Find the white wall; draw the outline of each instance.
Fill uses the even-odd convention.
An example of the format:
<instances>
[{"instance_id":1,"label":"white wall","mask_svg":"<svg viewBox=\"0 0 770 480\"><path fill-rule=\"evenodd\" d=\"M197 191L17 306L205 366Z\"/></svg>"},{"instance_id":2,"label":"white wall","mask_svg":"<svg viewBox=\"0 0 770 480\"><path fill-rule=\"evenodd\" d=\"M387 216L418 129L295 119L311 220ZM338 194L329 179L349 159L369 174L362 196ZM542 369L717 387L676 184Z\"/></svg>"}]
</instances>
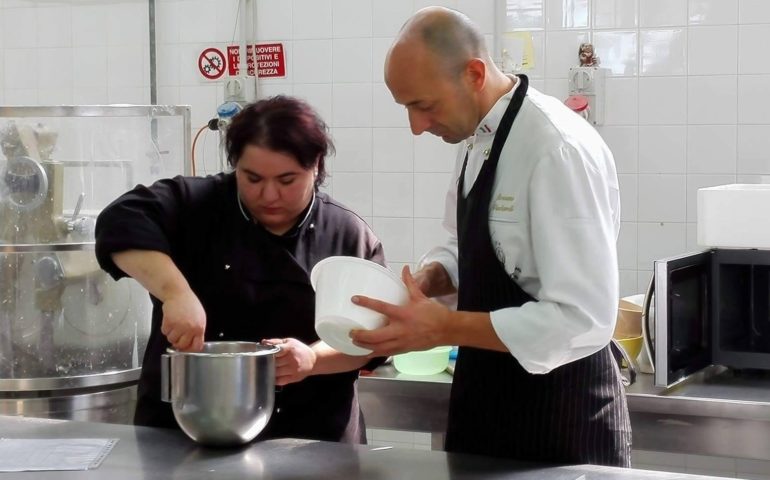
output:
<instances>
[{"instance_id":1,"label":"white wall","mask_svg":"<svg viewBox=\"0 0 770 480\"><path fill-rule=\"evenodd\" d=\"M566 94L566 74L581 40L593 40L604 65L613 70L607 82L606 124L599 129L615 153L622 189L623 226L619 242L622 293L628 294L643 290L649 278L653 259L695 248L695 194L697 187L737 181L755 182L770 172L770 57L764 49L770 40L770 2L760 0L509 0L507 26L532 31L535 42L536 66L529 74L535 87L563 98ZM287 52L287 78L261 81L262 94L288 93L307 98L330 123L338 151L330 163L329 191L369 220L385 243L387 255L394 266L414 262L427 247L444 237L440 226L444 191L452 166L453 148L430 136L411 137L404 109L394 104L382 81L383 55L402 23L415 10L432 2L421 0L258 0L258 40L284 42ZM0 104L117 103L149 103L147 0L0 0ZM194 128L212 117L223 96L220 83L203 81L195 64L203 46L225 46L234 39L237 0L157 0L157 22L159 102L192 104ZM491 39L495 19L493 0L446 0L440 3L467 12ZM209 132L201 138L198 156L207 172L216 168L216 137Z\"/></svg>"},{"instance_id":2,"label":"white wall","mask_svg":"<svg viewBox=\"0 0 770 480\"><path fill-rule=\"evenodd\" d=\"M0 0L0 105L47 105L68 104L149 103L149 52L147 0L61 0L57 1L21 0Z\"/></svg>"}]
</instances>

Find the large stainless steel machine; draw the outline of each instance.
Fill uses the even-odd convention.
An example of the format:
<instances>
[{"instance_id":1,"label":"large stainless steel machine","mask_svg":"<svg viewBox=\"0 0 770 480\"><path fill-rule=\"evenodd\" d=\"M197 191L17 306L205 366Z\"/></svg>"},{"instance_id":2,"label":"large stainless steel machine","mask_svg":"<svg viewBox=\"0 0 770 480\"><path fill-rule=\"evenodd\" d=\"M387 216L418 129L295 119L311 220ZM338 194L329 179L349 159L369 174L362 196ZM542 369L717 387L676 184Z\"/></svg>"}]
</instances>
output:
<instances>
[{"instance_id":1,"label":"large stainless steel machine","mask_svg":"<svg viewBox=\"0 0 770 480\"><path fill-rule=\"evenodd\" d=\"M190 155L190 109L185 106L123 106L0 107L0 414L23 415L96 421L130 422L138 377L150 325L150 302L146 291L131 279L114 281L99 268L94 253L94 225L97 214L114 198L137 184L148 184L160 178L187 173Z\"/></svg>"}]
</instances>

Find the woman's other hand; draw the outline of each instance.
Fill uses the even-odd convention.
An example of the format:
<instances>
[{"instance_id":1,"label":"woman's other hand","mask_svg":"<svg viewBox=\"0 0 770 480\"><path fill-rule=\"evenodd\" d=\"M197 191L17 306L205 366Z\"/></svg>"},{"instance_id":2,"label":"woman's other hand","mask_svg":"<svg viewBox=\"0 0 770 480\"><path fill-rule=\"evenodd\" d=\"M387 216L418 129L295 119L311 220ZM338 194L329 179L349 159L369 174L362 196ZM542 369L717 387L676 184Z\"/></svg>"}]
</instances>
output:
<instances>
[{"instance_id":1,"label":"woman's other hand","mask_svg":"<svg viewBox=\"0 0 770 480\"><path fill-rule=\"evenodd\" d=\"M161 331L175 349L182 351L200 351L203 347L206 322L206 313L198 298L190 289L167 297L163 304L163 316Z\"/></svg>"},{"instance_id":2,"label":"woman's other hand","mask_svg":"<svg viewBox=\"0 0 770 480\"><path fill-rule=\"evenodd\" d=\"M286 338L284 339L267 339L262 341L265 343L279 346L281 351L276 354L276 385L281 386L298 382L302 380L311 374L315 365L317 358L315 351L309 346L294 338Z\"/></svg>"}]
</instances>

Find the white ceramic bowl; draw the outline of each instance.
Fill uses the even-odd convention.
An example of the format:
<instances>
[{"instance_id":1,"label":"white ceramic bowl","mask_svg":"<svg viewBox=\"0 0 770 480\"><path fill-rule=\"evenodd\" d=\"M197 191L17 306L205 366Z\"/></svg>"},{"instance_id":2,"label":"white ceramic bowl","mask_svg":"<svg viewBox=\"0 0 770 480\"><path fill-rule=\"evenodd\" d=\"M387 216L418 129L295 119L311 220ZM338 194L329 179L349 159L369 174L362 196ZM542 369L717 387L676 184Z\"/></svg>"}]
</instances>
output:
<instances>
[{"instance_id":1,"label":"white ceramic bowl","mask_svg":"<svg viewBox=\"0 0 770 480\"><path fill-rule=\"evenodd\" d=\"M368 355L371 350L355 346L349 336L350 329L376 329L384 324L384 316L379 313L352 303L351 296L361 295L400 305L405 304L408 298L408 293L404 284L396 274L374 262L355 257L336 256L327 258L315 265L310 276L311 284L316 291L315 310L315 328L320 338L334 349L349 355Z\"/></svg>"}]
</instances>

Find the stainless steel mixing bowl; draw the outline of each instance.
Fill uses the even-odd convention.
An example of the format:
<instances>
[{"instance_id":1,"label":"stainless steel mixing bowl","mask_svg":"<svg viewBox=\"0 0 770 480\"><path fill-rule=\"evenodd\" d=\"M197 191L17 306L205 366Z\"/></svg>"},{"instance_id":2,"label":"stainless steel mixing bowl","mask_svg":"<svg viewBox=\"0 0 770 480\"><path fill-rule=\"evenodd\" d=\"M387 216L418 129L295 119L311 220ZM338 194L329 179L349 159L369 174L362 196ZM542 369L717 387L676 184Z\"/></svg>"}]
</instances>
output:
<instances>
[{"instance_id":1,"label":"stainless steel mixing bowl","mask_svg":"<svg viewBox=\"0 0 770 480\"><path fill-rule=\"evenodd\" d=\"M205 342L202 352L185 352L170 350L162 356L162 400L171 403L176 420L184 432L198 443L214 446L230 446L243 444L252 440L264 429L273 412L275 385L275 354L279 351L279 347L251 342Z\"/></svg>"}]
</instances>

